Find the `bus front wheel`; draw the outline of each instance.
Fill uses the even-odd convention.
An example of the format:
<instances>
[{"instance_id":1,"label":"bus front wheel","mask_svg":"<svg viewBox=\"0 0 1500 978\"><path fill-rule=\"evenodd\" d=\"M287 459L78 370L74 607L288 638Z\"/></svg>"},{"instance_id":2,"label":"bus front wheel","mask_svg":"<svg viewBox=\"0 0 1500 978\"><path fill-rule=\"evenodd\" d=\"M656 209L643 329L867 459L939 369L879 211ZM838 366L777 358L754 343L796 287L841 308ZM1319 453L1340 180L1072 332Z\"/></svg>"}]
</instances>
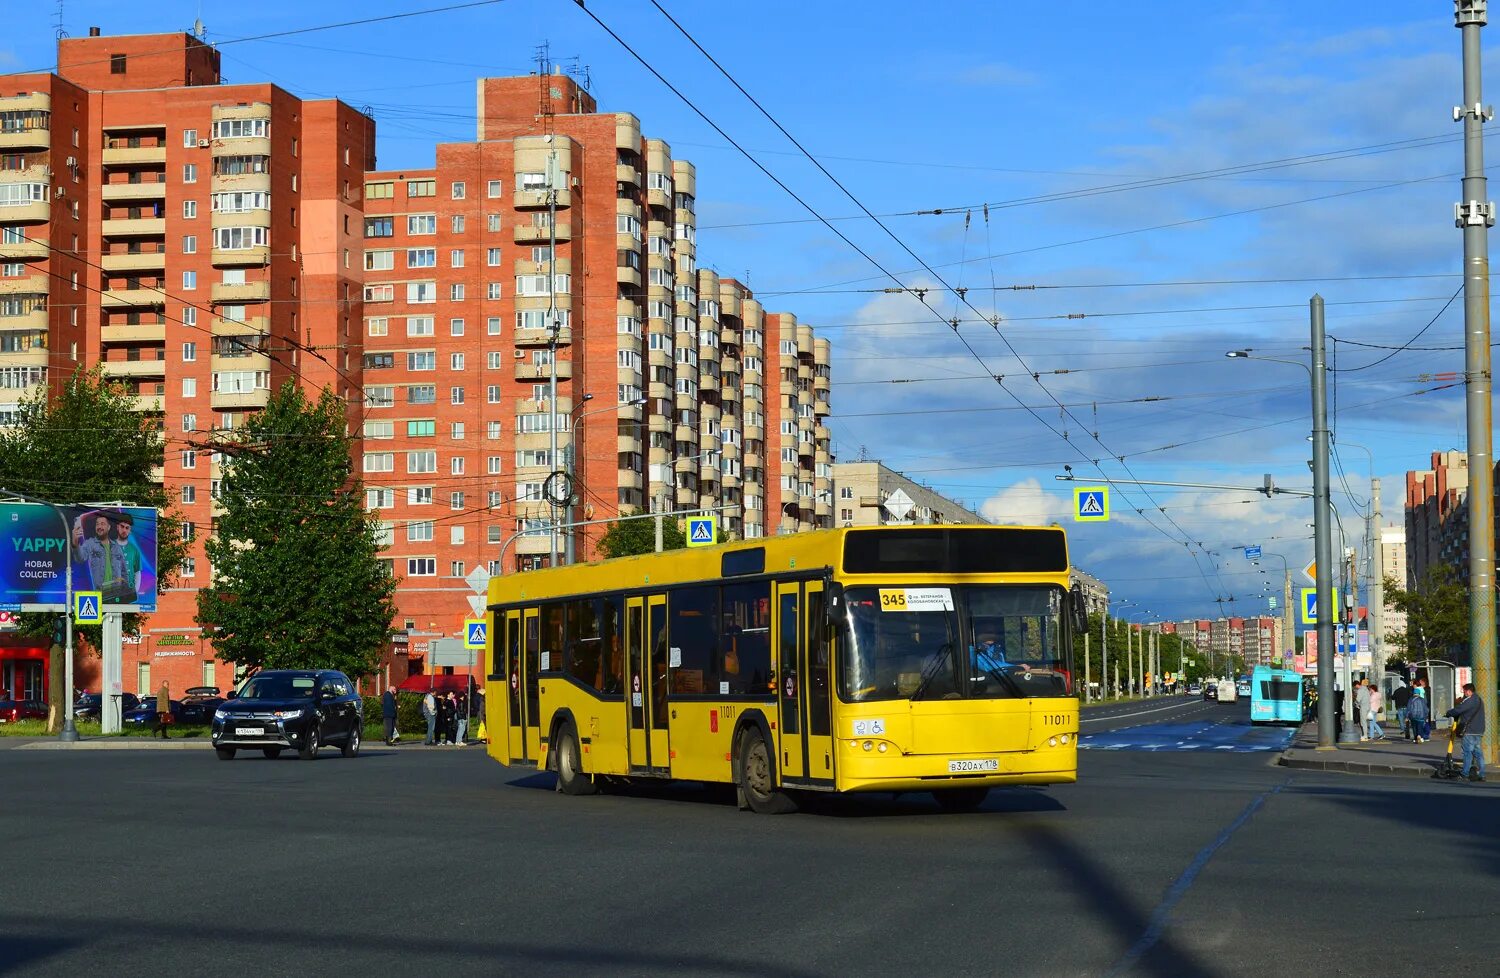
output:
<instances>
[{"instance_id":1,"label":"bus front wheel","mask_svg":"<svg viewBox=\"0 0 1500 978\"><path fill-rule=\"evenodd\" d=\"M564 723L559 729L555 746L558 781L558 790L566 794L576 796L593 794L597 791L597 787L589 776L581 771L581 755L578 737L570 723Z\"/></svg>"},{"instance_id":2,"label":"bus front wheel","mask_svg":"<svg viewBox=\"0 0 1500 978\"><path fill-rule=\"evenodd\" d=\"M785 814L796 810L796 803L786 792L778 789L770 751L763 735L758 728L752 727L743 732L738 757L738 786L745 805L758 814Z\"/></svg>"}]
</instances>

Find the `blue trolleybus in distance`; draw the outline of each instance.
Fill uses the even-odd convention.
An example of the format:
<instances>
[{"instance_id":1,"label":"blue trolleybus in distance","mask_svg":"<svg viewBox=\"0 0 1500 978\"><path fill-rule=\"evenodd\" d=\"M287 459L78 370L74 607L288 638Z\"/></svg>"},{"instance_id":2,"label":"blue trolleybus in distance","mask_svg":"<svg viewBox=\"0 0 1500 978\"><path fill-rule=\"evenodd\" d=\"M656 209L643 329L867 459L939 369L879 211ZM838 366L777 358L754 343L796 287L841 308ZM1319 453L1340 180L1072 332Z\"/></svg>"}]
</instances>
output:
<instances>
[{"instance_id":1,"label":"blue trolleybus in distance","mask_svg":"<svg viewBox=\"0 0 1500 978\"><path fill-rule=\"evenodd\" d=\"M1300 725L1304 719L1304 692L1302 676L1296 672L1258 665L1254 670L1251 679L1251 724L1286 724Z\"/></svg>"}]
</instances>

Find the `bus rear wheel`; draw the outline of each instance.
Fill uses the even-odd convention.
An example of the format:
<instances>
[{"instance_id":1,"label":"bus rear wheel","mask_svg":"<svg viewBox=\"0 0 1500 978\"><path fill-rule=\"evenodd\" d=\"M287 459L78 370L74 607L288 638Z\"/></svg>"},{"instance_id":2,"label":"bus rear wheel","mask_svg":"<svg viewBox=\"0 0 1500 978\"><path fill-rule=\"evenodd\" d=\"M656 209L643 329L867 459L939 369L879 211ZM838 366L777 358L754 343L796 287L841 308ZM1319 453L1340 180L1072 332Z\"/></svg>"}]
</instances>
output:
<instances>
[{"instance_id":1,"label":"bus rear wheel","mask_svg":"<svg viewBox=\"0 0 1500 978\"><path fill-rule=\"evenodd\" d=\"M753 727L743 732L738 757L737 783L745 804L757 814L785 814L795 811L797 807L795 800L784 791L777 788L775 774L770 758L770 752L764 737L759 729Z\"/></svg>"},{"instance_id":2,"label":"bus rear wheel","mask_svg":"<svg viewBox=\"0 0 1500 978\"><path fill-rule=\"evenodd\" d=\"M933 795L938 804L947 811L963 812L974 811L980 807L989 793L989 787L966 787L960 788L934 791Z\"/></svg>"},{"instance_id":3,"label":"bus rear wheel","mask_svg":"<svg viewBox=\"0 0 1500 978\"><path fill-rule=\"evenodd\" d=\"M593 780L581 770L581 754L578 737L570 723L565 723L559 728L555 747L558 790L568 795L579 796L594 794L598 790Z\"/></svg>"}]
</instances>

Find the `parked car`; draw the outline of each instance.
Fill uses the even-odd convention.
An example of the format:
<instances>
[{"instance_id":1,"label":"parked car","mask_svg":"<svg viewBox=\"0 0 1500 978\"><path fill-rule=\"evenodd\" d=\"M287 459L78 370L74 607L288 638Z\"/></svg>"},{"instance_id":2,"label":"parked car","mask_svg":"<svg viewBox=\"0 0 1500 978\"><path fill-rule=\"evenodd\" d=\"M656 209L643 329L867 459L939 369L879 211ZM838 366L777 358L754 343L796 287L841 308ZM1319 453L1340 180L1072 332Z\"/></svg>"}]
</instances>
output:
<instances>
[{"instance_id":1,"label":"parked car","mask_svg":"<svg viewBox=\"0 0 1500 978\"><path fill-rule=\"evenodd\" d=\"M148 696L140 699L136 708L122 714L122 723L138 726L147 726L156 723L157 707L157 696ZM173 717L173 723L180 723L182 703L178 700L169 700L169 711Z\"/></svg>"},{"instance_id":2,"label":"parked car","mask_svg":"<svg viewBox=\"0 0 1500 978\"><path fill-rule=\"evenodd\" d=\"M324 744L338 744L344 757L354 757L359 751L363 724L363 704L354 683L343 673L330 670L263 670L247 680L240 690L214 711L211 730L212 741L220 760L232 760L239 749L260 749L267 758L276 758L286 749L295 749L304 760L314 760Z\"/></svg>"},{"instance_id":3,"label":"parked car","mask_svg":"<svg viewBox=\"0 0 1500 978\"><path fill-rule=\"evenodd\" d=\"M48 714L47 704L43 701L27 700L0 700L0 724L11 723L28 719L46 719Z\"/></svg>"},{"instance_id":4,"label":"parked car","mask_svg":"<svg viewBox=\"0 0 1500 978\"><path fill-rule=\"evenodd\" d=\"M198 725L206 725L211 722L214 711L226 701L217 687L200 687L189 687L185 692L181 704L181 711L176 722Z\"/></svg>"},{"instance_id":5,"label":"parked car","mask_svg":"<svg viewBox=\"0 0 1500 978\"><path fill-rule=\"evenodd\" d=\"M84 693L75 704L74 711L75 720L83 720L96 721L100 719L100 710L103 699L103 693ZM122 713L137 709L139 705L139 698L133 693L121 693L119 702Z\"/></svg>"}]
</instances>

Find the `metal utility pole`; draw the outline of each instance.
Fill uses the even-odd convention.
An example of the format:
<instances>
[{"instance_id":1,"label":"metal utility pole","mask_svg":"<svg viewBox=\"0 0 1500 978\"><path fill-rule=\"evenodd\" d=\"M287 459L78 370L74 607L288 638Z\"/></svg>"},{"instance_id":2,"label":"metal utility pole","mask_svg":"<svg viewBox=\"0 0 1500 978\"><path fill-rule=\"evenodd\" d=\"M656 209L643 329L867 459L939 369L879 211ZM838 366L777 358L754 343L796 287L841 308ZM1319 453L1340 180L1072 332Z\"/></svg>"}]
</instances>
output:
<instances>
[{"instance_id":1,"label":"metal utility pole","mask_svg":"<svg viewBox=\"0 0 1500 978\"><path fill-rule=\"evenodd\" d=\"M1329 432L1327 422L1324 299L1316 293L1310 301L1310 321L1312 361L1311 379L1313 433L1314 529L1315 542L1318 672L1319 699L1318 703L1319 749L1335 748L1334 679L1334 621L1339 612L1333 602L1332 590L1333 558L1331 537L1332 527L1329 482ZM1357 737L1346 723L1344 731L1345 739ZM1351 691L1345 688L1346 705L1352 701Z\"/></svg>"},{"instance_id":2,"label":"metal utility pole","mask_svg":"<svg viewBox=\"0 0 1500 978\"><path fill-rule=\"evenodd\" d=\"M1091 635L1086 631L1084 638L1085 651L1084 662L1085 681L1084 688L1084 700L1087 704L1091 699L1090 690L1091 675L1090 654L1090 643Z\"/></svg>"},{"instance_id":3,"label":"metal utility pole","mask_svg":"<svg viewBox=\"0 0 1500 978\"><path fill-rule=\"evenodd\" d=\"M1384 643L1383 594L1383 549L1381 503L1380 499L1381 483L1379 477L1371 477L1372 504L1372 548L1369 552L1372 572L1368 596L1372 659L1376 676L1383 681L1385 657Z\"/></svg>"},{"instance_id":4,"label":"metal utility pole","mask_svg":"<svg viewBox=\"0 0 1500 978\"><path fill-rule=\"evenodd\" d=\"M1110 690L1109 679L1108 608L1107 600L1102 610L1101 641L1102 685L1101 690L1103 697L1108 698Z\"/></svg>"},{"instance_id":5,"label":"metal utility pole","mask_svg":"<svg viewBox=\"0 0 1500 978\"><path fill-rule=\"evenodd\" d=\"M1481 748L1487 761L1500 761L1500 725L1496 721L1496 617L1492 434L1492 397L1487 230L1495 221L1494 204L1488 200L1483 158L1483 123L1493 118L1493 109L1482 104L1480 30L1487 22L1487 0L1455 0L1455 25L1462 33L1463 105L1454 109L1454 121L1464 121L1464 172L1461 201L1455 206L1455 222L1463 231L1465 363L1467 413L1470 622L1470 646L1475 685L1483 699L1488 715Z\"/></svg>"}]
</instances>

